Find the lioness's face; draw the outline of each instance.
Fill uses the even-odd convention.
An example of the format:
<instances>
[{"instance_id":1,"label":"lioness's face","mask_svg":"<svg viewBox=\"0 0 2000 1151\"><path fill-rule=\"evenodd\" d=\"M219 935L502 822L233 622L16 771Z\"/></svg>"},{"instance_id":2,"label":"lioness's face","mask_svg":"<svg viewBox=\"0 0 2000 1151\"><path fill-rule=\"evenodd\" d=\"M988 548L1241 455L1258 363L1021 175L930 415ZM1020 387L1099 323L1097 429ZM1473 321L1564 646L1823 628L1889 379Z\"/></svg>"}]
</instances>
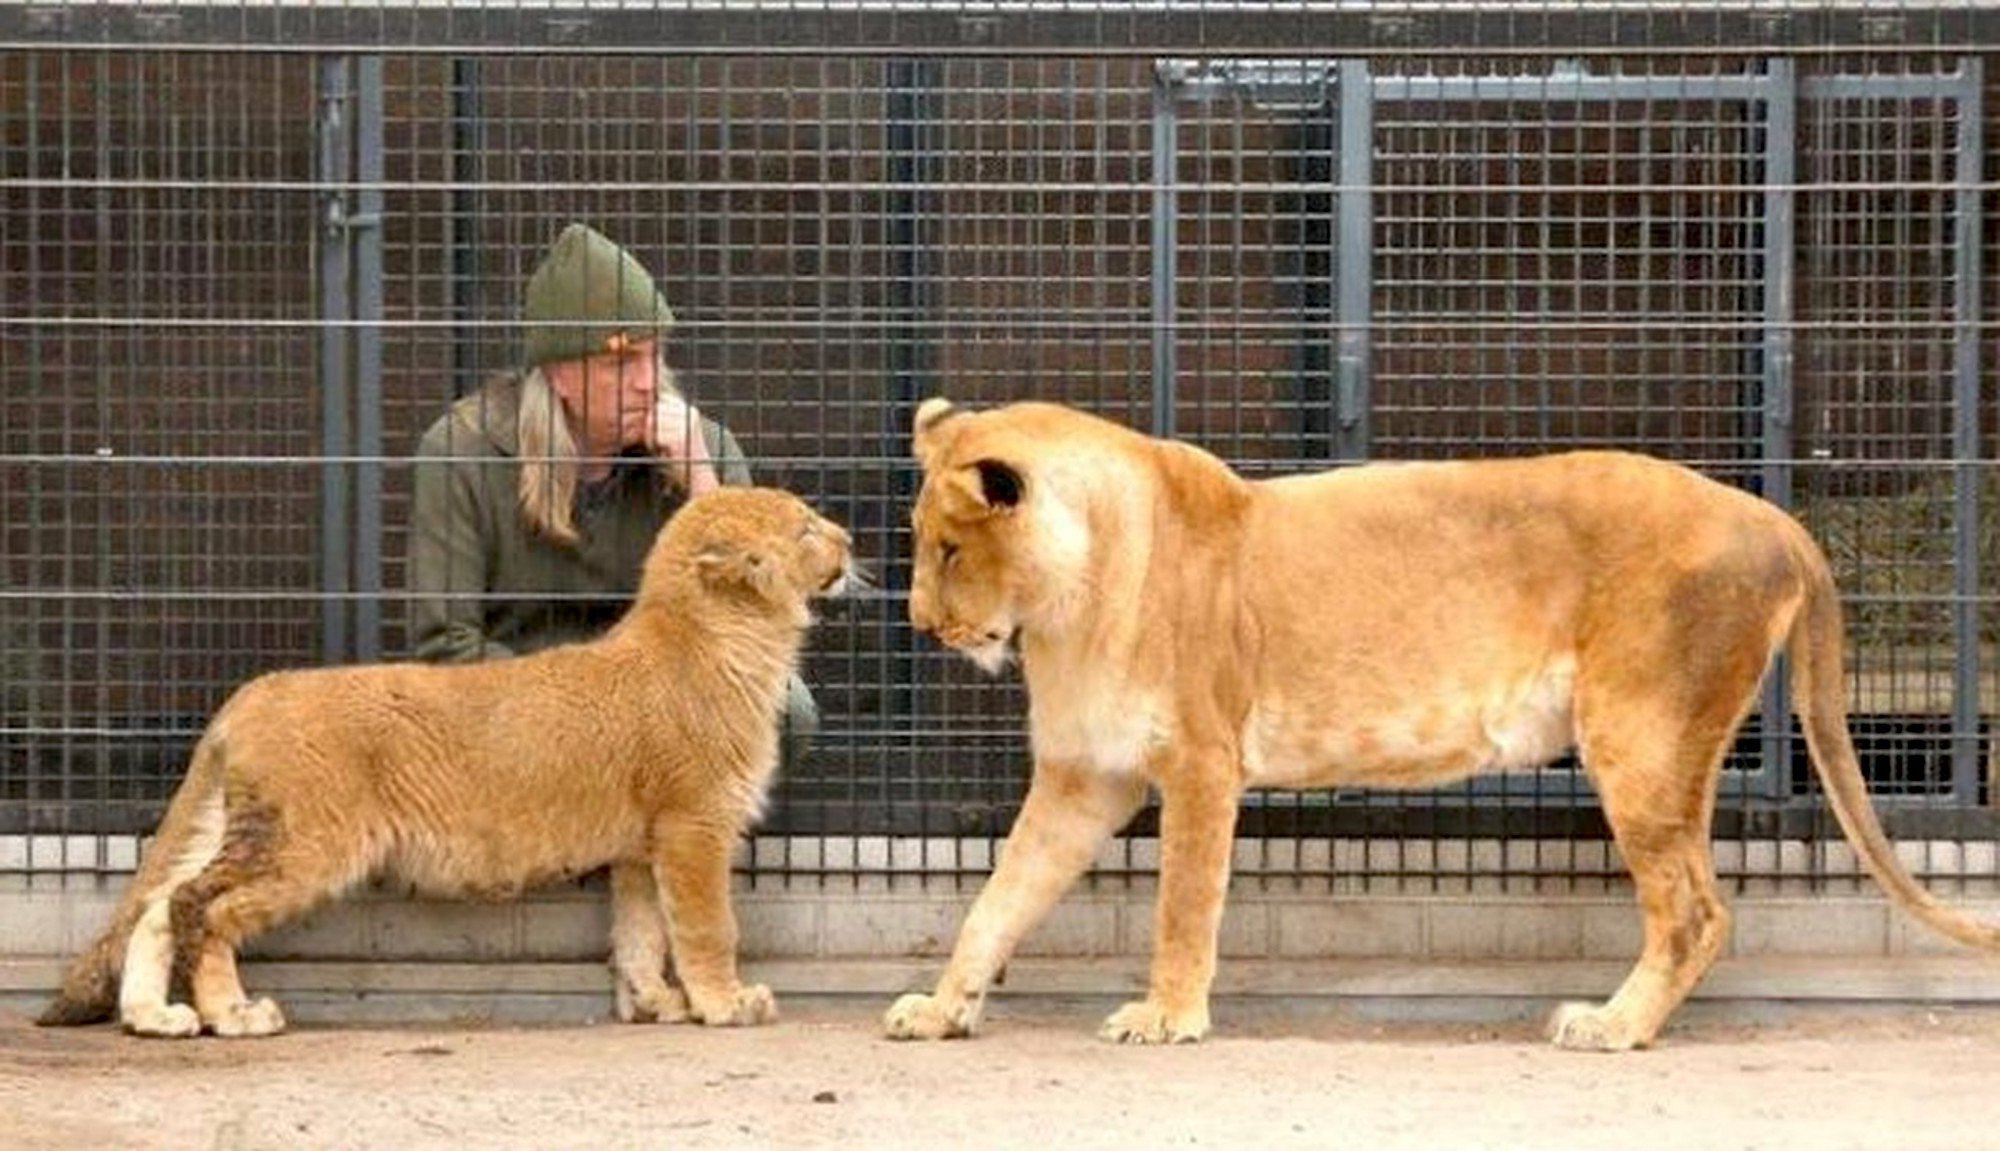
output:
<instances>
[{"instance_id":1,"label":"lioness's face","mask_svg":"<svg viewBox=\"0 0 2000 1151\"><path fill-rule=\"evenodd\" d=\"M1018 590L1024 578L1022 559L1027 550L1013 537L1023 530L1019 510L1023 495L1021 475L1014 469L994 461L928 473L913 513L914 566L908 609L914 626L969 657L990 674L1004 666L1020 623Z\"/></svg>"}]
</instances>

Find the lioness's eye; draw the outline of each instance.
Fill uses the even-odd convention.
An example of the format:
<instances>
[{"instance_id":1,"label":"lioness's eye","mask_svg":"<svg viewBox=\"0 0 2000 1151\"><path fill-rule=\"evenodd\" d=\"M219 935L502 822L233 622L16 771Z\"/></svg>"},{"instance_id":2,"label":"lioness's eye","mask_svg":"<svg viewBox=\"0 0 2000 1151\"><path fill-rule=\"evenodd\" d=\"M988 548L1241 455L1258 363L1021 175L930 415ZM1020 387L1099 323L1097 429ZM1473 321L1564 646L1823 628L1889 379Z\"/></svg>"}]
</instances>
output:
<instances>
[{"instance_id":1,"label":"lioness's eye","mask_svg":"<svg viewBox=\"0 0 2000 1151\"><path fill-rule=\"evenodd\" d=\"M941 563L949 565L958 553L959 549L957 544L946 542L940 542Z\"/></svg>"}]
</instances>

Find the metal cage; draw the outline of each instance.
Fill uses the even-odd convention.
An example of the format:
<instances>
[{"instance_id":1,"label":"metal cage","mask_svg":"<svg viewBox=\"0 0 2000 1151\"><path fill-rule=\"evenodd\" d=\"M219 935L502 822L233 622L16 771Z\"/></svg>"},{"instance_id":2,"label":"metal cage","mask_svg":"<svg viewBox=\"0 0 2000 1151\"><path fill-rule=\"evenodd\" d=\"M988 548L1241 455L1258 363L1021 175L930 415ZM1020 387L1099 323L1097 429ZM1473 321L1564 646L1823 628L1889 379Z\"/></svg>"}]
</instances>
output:
<instances>
[{"instance_id":1,"label":"metal cage","mask_svg":"<svg viewBox=\"0 0 2000 1151\"><path fill-rule=\"evenodd\" d=\"M1631 447L1679 459L1793 509L1834 556L1849 610L1854 729L1878 801L1932 879L1994 879L1994 777L2000 756L2000 474L1993 101L2000 14L1971 7L1318 4L827 3L319 7L292 3L25 5L0 8L0 692L0 871L121 870L159 812L207 715L239 681L274 667L401 656L411 449L442 406L513 362L519 285L562 223L586 218L645 258L683 319L670 354L691 393L744 441L760 480L794 488L851 528L882 589L830 614L808 657L825 729L785 776L750 870L858 874L908 858L947 880L984 870L1024 788L1027 755L1019 681L984 679L906 626L909 417L922 397L1059 399L1210 448L1252 476L1379 459L1511 454L1582 445ZM1425 794L1255 795L1241 825L1270 877L1344 873L1429 885L1475 875L1560 884L1613 869L1581 774L1564 766ZM1774 873L1786 843L1835 874L1799 738L1777 702L1782 666L1729 761L1718 825L1736 880ZM1144 851L1102 871L1144 873Z\"/></svg>"}]
</instances>

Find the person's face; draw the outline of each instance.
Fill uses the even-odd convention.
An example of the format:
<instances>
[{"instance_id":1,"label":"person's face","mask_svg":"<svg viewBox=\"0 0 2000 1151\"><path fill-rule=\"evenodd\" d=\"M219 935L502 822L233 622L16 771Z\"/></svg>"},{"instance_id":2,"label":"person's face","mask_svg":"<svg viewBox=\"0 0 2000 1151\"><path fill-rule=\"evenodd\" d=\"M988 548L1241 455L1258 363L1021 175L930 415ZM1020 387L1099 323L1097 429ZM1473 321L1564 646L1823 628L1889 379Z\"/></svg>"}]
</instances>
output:
<instances>
[{"instance_id":1,"label":"person's face","mask_svg":"<svg viewBox=\"0 0 2000 1151\"><path fill-rule=\"evenodd\" d=\"M645 445L658 382L658 340L634 341L621 350L548 365L543 369L560 397L591 454L614 454L627 448Z\"/></svg>"}]
</instances>

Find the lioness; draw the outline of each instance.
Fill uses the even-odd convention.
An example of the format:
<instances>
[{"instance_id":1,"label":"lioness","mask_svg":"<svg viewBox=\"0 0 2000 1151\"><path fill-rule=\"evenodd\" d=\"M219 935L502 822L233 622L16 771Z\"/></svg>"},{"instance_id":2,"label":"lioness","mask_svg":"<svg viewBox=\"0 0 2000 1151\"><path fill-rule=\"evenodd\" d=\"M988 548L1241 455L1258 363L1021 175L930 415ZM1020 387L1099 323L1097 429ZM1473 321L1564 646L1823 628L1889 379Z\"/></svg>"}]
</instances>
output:
<instances>
[{"instance_id":1,"label":"lioness","mask_svg":"<svg viewBox=\"0 0 2000 1151\"><path fill-rule=\"evenodd\" d=\"M130 1032L161 1036L275 1034L285 1022L271 999L248 1000L237 976L236 947L372 876L395 877L428 894L501 898L538 883L611 864L616 1005L621 1019L753 1025L776 1014L768 988L739 983L729 885L730 848L758 811L777 761L778 718L810 619L808 599L842 591L850 578L849 535L786 492L726 487L692 500L666 525L650 550L632 608L603 638L507 660L471 665L394 664L272 673L245 683L214 716L109 929L72 967L43 1024L89 1023L116 1013ZM194 1006L169 1002L170 973L187 979ZM686 992L666 981L670 939L672 964Z\"/></svg>"},{"instance_id":2,"label":"lioness","mask_svg":"<svg viewBox=\"0 0 2000 1151\"><path fill-rule=\"evenodd\" d=\"M1520 460L1379 465L1246 483L1212 455L1051 404L1026 403L974 414L933 398L916 412L914 447L925 477L914 511L913 624L992 670L1018 645L1030 699L1034 777L997 868L971 908L935 994L903 996L883 1021L892 1038L963 1037L976 1027L989 982L1019 942L1156 787L1160 795L1161 860L1150 990L1106 1019L1103 1037L1137 1043L1195 1041L1210 1029L1209 997L1239 798L1246 787L1434 786L1478 773L1535 766L1577 748L1635 883L1646 935L1638 965L1608 1003L1561 1006L1550 1034L1564 1048L1617 1050L1647 1045L1723 948L1730 918L1718 895L1707 837L1721 763L1775 650L1789 650L1808 745L1837 817L1872 875L1915 916L1954 939L1994 949L1996 932L1936 903L1898 862L1872 810L1845 723L1841 613L1826 559L1799 524L1774 506L1670 463L1605 451Z\"/></svg>"}]
</instances>

